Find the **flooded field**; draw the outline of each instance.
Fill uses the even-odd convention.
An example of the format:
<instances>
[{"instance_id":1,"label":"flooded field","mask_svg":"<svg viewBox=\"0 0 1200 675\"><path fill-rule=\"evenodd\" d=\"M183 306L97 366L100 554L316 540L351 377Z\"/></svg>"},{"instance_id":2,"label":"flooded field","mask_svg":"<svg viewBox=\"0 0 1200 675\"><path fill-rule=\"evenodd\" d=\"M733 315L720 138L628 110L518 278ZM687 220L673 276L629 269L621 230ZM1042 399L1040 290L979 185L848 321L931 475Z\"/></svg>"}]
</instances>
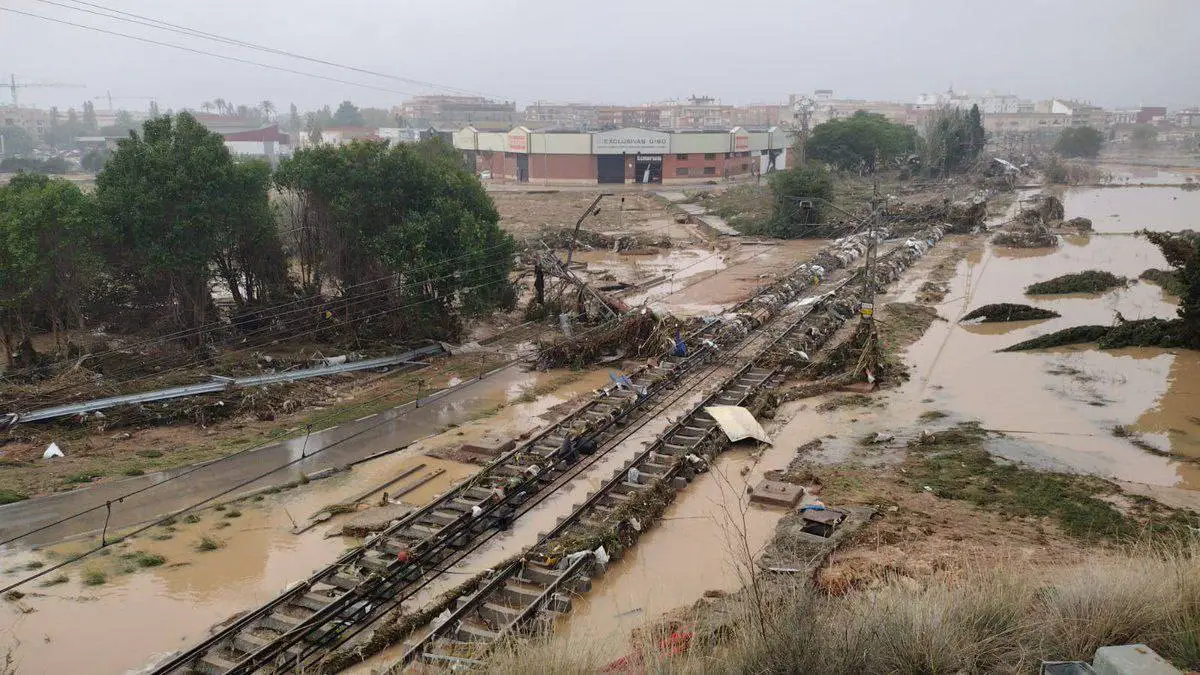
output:
<instances>
[{"instance_id":1,"label":"flooded field","mask_svg":"<svg viewBox=\"0 0 1200 675\"><path fill-rule=\"evenodd\" d=\"M1127 188L1079 188L1066 190L1063 197L1067 218L1081 215L1090 218L1096 231L1102 233L1130 233L1145 229L1160 231L1169 231L1200 227L1196 219L1200 211L1200 190L1188 190L1178 187L1152 187L1142 188L1131 187Z\"/></svg>"}]
</instances>

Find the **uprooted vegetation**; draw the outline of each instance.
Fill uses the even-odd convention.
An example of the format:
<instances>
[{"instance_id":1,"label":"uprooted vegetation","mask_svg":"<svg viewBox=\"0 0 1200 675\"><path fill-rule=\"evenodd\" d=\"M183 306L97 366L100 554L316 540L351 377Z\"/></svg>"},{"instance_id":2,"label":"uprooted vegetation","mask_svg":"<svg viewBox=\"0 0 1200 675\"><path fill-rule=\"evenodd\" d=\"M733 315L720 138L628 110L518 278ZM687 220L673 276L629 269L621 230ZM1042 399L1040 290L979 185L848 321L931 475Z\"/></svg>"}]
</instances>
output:
<instances>
[{"instance_id":1,"label":"uprooted vegetation","mask_svg":"<svg viewBox=\"0 0 1200 675\"><path fill-rule=\"evenodd\" d=\"M1025 293L1031 295L1042 295L1080 293L1099 293L1127 285L1127 280L1110 272L1099 270L1089 270L1082 272L1062 275L1049 280L1032 284L1025 289Z\"/></svg>"},{"instance_id":2,"label":"uprooted vegetation","mask_svg":"<svg viewBox=\"0 0 1200 675\"><path fill-rule=\"evenodd\" d=\"M964 315L959 321L965 322L979 319L982 323L1038 320L1059 317L1058 313L1051 310L1021 304L1007 303L996 303L982 306Z\"/></svg>"},{"instance_id":3,"label":"uprooted vegetation","mask_svg":"<svg viewBox=\"0 0 1200 675\"><path fill-rule=\"evenodd\" d=\"M599 362L615 361L624 358L642 358L661 354L670 341L677 323L672 317L659 317L647 309L643 309L591 328L579 327L573 337L562 337L540 344L536 362L538 369L566 367L579 368Z\"/></svg>"}]
</instances>

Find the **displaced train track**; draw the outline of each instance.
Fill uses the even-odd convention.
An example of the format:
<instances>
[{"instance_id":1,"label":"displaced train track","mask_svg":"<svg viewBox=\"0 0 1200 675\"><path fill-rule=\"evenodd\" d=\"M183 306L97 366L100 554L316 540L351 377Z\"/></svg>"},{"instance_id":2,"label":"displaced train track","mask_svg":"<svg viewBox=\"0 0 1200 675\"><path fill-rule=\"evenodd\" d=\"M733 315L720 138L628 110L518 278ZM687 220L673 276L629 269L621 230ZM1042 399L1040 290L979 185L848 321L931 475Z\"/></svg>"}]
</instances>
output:
<instances>
[{"instance_id":1,"label":"displaced train track","mask_svg":"<svg viewBox=\"0 0 1200 675\"><path fill-rule=\"evenodd\" d=\"M789 350L814 349L822 344L851 313L845 309L855 306L847 286L856 275L817 302L801 309L796 317L754 349L744 365L723 381L720 389L706 398L588 497L520 559L496 571L484 585L455 599L433 628L422 637L407 645L402 658L384 672L392 674L401 672L412 662L438 667L475 667L497 645L506 639L540 625L544 630L552 627L555 616L570 610L571 594L590 590L589 572L604 563L605 547L631 545L644 529L634 515L644 496L659 490L672 493L691 480L695 465L710 459L727 445L715 421L704 409L712 405L742 405L773 385L789 369L771 357L781 348ZM911 247L907 245L879 258L889 282L926 250L923 243ZM836 321L808 321L827 307ZM925 243L941 238L940 228L925 232ZM769 359L774 365L759 363Z\"/></svg>"},{"instance_id":2,"label":"displaced train track","mask_svg":"<svg viewBox=\"0 0 1200 675\"><path fill-rule=\"evenodd\" d=\"M781 309L807 287L814 270L803 264L790 276L765 289L737 308L746 313L736 321L711 323L690 336L688 357L665 357L656 365L637 370L626 387L612 387L553 426L498 458L468 481L405 518L267 604L244 615L194 647L176 655L154 668L153 673L247 673L271 667L292 672L308 667L415 592L591 465L634 432L627 428L640 420L639 428L666 410L665 396L695 379L675 400L687 394L704 380L706 365L720 348L757 343L762 337L745 325L752 321L774 321ZM577 452L591 450L598 456L580 463ZM576 452L564 453L564 438L573 438ZM858 255L848 255L837 267L852 264Z\"/></svg>"}]
</instances>

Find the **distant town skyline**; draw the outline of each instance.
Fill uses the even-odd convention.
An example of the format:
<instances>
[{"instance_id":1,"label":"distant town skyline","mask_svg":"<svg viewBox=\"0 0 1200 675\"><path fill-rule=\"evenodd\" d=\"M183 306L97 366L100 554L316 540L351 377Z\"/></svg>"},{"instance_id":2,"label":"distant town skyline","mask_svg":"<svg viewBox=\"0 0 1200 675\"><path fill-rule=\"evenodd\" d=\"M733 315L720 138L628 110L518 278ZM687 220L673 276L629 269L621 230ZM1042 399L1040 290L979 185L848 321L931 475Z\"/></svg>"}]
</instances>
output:
<instances>
[{"instance_id":1,"label":"distant town skyline","mask_svg":"<svg viewBox=\"0 0 1200 675\"><path fill-rule=\"evenodd\" d=\"M437 3L386 4L355 0L332 6L307 0L258 0L250 12L244 2L218 0L200 4L126 0L103 6L29 0L8 8L43 18L0 11L0 44L4 45L3 73L34 81L82 84L86 89L29 88L21 91L23 103L65 108L112 93L115 107L145 108L145 97L154 97L162 108L194 107L213 97L249 104L270 99L283 111L293 102L304 110L349 99L361 106L392 107L412 94L470 92L518 102L520 108L537 100L629 104L696 95L714 96L729 104L779 102L792 93L832 87L839 97L911 101L919 94L955 89L1009 93L1035 100L1057 97L1088 100L1106 108L1150 104L1178 107L1200 104L1200 85L1180 68L1200 61L1200 45L1190 33L1200 22L1200 3L1165 0L1137 3L1108 0L1067 0L1049 5L1028 0L1000 3L858 1L834 3L751 0L735 6L666 0L651 3L616 0L603 6L528 0L499 4L467 0L450 13ZM113 10L124 12L119 18L146 23L145 18L363 69L439 85L431 86L345 70L95 15ZM377 87L372 89L263 68L82 29L51 19Z\"/></svg>"}]
</instances>

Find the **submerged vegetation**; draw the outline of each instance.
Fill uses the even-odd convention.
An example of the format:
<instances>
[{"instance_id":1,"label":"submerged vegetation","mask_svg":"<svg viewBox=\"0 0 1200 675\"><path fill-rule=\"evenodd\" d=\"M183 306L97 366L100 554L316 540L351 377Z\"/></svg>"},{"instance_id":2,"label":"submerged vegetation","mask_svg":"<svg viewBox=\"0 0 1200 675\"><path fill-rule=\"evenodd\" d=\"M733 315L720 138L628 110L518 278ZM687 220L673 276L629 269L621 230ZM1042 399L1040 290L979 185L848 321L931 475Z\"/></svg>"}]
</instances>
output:
<instances>
[{"instance_id":1,"label":"submerged vegetation","mask_svg":"<svg viewBox=\"0 0 1200 675\"><path fill-rule=\"evenodd\" d=\"M1002 322L1036 320L1060 317L1058 313L1051 310L1019 304L1007 303L1000 303L981 306L962 317L961 321L971 321L980 318L984 323L991 322Z\"/></svg>"},{"instance_id":2,"label":"submerged vegetation","mask_svg":"<svg viewBox=\"0 0 1200 675\"><path fill-rule=\"evenodd\" d=\"M1031 295L1066 294L1071 293L1097 293L1124 286L1127 280L1107 271L1095 270L1089 270L1082 272L1062 275L1046 281L1032 284L1026 288L1025 293Z\"/></svg>"}]
</instances>

